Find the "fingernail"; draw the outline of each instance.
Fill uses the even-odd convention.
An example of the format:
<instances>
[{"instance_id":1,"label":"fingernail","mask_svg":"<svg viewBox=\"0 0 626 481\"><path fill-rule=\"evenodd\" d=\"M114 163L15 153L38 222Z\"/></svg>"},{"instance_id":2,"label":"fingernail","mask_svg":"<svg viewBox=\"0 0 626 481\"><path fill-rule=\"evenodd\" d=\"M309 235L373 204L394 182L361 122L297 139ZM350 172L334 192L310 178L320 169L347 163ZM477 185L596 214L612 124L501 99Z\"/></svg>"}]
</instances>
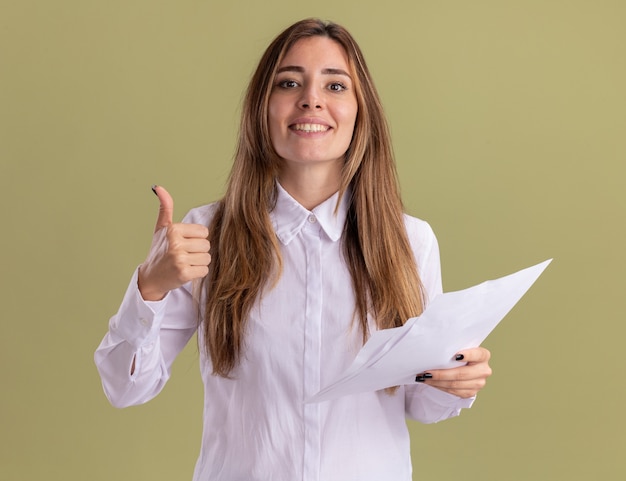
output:
<instances>
[{"instance_id":1,"label":"fingernail","mask_svg":"<svg viewBox=\"0 0 626 481\"><path fill-rule=\"evenodd\" d=\"M417 375L415 381L418 382L423 382L427 379L430 379L434 376L430 373L423 373L425 374Z\"/></svg>"},{"instance_id":2,"label":"fingernail","mask_svg":"<svg viewBox=\"0 0 626 481\"><path fill-rule=\"evenodd\" d=\"M455 360L460 361L464 359L464 355L462 354L457 354L455 358Z\"/></svg>"},{"instance_id":3,"label":"fingernail","mask_svg":"<svg viewBox=\"0 0 626 481\"><path fill-rule=\"evenodd\" d=\"M157 195L156 190L157 185L155 185L157 184L153 185L152 184L151 189L155 195Z\"/></svg>"}]
</instances>

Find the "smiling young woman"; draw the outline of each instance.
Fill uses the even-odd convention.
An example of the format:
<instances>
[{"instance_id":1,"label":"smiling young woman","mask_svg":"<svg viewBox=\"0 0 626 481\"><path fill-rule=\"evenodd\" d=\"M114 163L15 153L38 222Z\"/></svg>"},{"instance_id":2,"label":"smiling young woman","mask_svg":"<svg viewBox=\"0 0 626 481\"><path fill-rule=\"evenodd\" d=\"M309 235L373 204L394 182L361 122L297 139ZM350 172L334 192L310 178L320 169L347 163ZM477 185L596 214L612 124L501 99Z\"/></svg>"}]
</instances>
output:
<instances>
[{"instance_id":1,"label":"smiling young woman","mask_svg":"<svg viewBox=\"0 0 626 481\"><path fill-rule=\"evenodd\" d=\"M210 231L213 262L207 281L214 286L208 289L207 318L213 318L204 325L208 340L242 342L247 315L271 273L279 275L282 264L281 248L276 243L275 229L269 217L276 201L276 178L291 197L310 210L339 191L338 199L348 194L348 219L344 226L343 246L357 300L356 311L364 341L368 332L368 312L372 311L376 328L396 327L423 310L424 294L407 234L386 121L381 104L360 49L347 31L338 25L309 20L295 24L276 38L259 64L247 92L241 130L250 145L240 145L226 195L216 213ZM299 119L317 118L330 128L320 133L301 133L293 129ZM225 352L217 342L212 348L215 371L225 376L237 363L235 357L217 358L215 352ZM217 330L222 326L225 331L233 320L237 321L232 335ZM233 277L231 281L222 271L222 261ZM224 297L230 292L237 300ZM253 253L242 257L241 252Z\"/></svg>"},{"instance_id":2,"label":"smiling young woman","mask_svg":"<svg viewBox=\"0 0 626 481\"><path fill-rule=\"evenodd\" d=\"M353 395L318 404L304 402L347 368L372 330L392 328L421 313L427 301L442 292L437 241L428 223L403 214L388 129L379 99L359 47L344 27L308 18L289 27L270 44L251 79L244 103L237 151L224 199L192 210L181 223L172 223L173 200L163 187L154 187L161 208L147 260L136 270L121 305L94 357L106 392L113 405L121 407L146 402L158 394L166 382L174 359L197 330L200 349L200 369L205 388L203 439L193 481L220 480L411 481L412 466L405 416L430 423L456 415L471 403L489 375L489 352L480 348L459 352L459 367L443 371L433 370L416 377L416 383L382 391Z\"/></svg>"}]
</instances>

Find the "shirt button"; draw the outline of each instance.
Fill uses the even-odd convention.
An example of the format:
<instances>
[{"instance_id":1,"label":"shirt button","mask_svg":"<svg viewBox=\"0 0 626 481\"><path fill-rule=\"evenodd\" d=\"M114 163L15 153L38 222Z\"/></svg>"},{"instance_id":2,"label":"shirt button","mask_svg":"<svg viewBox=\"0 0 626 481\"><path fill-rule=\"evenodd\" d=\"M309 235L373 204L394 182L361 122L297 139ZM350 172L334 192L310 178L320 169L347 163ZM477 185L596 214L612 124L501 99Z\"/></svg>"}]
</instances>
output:
<instances>
[{"instance_id":1,"label":"shirt button","mask_svg":"<svg viewBox=\"0 0 626 481\"><path fill-rule=\"evenodd\" d=\"M140 324L144 326L148 326L149 325L149 321L147 319L143 318L140 319Z\"/></svg>"},{"instance_id":2,"label":"shirt button","mask_svg":"<svg viewBox=\"0 0 626 481\"><path fill-rule=\"evenodd\" d=\"M310 216L309 214L308 221L309 223L313 223L312 224L317 222L316 216L312 214Z\"/></svg>"}]
</instances>

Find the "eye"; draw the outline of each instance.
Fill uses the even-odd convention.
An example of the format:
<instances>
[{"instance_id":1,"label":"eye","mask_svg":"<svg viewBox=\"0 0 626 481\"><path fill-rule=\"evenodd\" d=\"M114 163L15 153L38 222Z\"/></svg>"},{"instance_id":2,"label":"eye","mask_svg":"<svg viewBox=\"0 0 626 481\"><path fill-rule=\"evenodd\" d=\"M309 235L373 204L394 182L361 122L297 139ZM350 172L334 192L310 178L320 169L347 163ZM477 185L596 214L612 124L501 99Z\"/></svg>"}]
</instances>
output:
<instances>
[{"instance_id":1,"label":"eye","mask_svg":"<svg viewBox=\"0 0 626 481\"><path fill-rule=\"evenodd\" d=\"M347 90L347 86L344 83L340 82L331 82L333 83L329 84L328 89L334 92L339 92Z\"/></svg>"},{"instance_id":2,"label":"eye","mask_svg":"<svg viewBox=\"0 0 626 481\"><path fill-rule=\"evenodd\" d=\"M277 86L286 89L291 89L295 88L299 86L298 82L294 80L287 79L287 80L278 81Z\"/></svg>"}]
</instances>

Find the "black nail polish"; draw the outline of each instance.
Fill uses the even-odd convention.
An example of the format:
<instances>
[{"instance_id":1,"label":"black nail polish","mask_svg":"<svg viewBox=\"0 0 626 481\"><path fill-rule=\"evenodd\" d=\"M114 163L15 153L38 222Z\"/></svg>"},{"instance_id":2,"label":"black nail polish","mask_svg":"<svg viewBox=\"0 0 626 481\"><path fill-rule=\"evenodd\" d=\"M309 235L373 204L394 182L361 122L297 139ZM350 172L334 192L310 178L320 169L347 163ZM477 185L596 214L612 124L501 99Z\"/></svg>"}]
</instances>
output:
<instances>
[{"instance_id":1,"label":"black nail polish","mask_svg":"<svg viewBox=\"0 0 626 481\"><path fill-rule=\"evenodd\" d=\"M415 381L418 382L423 382L427 379L430 379L434 376L430 373L423 373L425 374L418 375L416 376Z\"/></svg>"},{"instance_id":2,"label":"black nail polish","mask_svg":"<svg viewBox=\"0 0 626 481\"><path fill-rule=\"evenodd\" d=\"M157 185L155 185L157 184L153 185L152 184L151 189L155 195L157 195L156 190Z\"/></svg>"},{"instance_id":3,"label":"black nail polish","mask_svg":"<svg viewBox=\"0 0 626 481\"><path fill-rule=\"evenodd\" d=\"M462 354L457 354L455 358L455 360L460 361L464 359L464 355Z\"/></svg>"},{"instance_id":4,"label":"black nail polish","mask_svg":"<svg viewBox=\"0 0 626 481\"><path fill-rule=\"evenodd\" d=\"M423 375L418 375L417 377L416 375L415 382L421 383L425 381L425 379Z\"/></svg>"}]
</instances>

